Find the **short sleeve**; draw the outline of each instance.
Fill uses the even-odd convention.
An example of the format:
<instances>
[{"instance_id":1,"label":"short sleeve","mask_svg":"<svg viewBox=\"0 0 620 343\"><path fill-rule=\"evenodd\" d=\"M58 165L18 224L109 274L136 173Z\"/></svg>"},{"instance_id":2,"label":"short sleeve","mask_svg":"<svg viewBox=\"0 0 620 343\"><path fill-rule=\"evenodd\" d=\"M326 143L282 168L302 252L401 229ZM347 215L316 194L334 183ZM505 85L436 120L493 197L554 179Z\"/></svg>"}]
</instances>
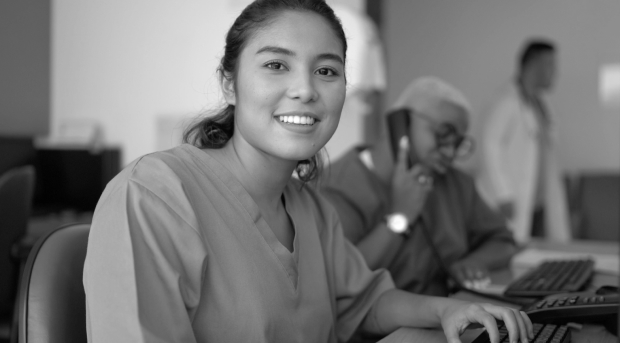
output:
<instances>
[{"instance_id":1,"label":"short sleeve","mask_svg":"<svg viewBox=\"0 0 620 343\"><path fill-rule=\"evenodd\" d=\"M84 271L84 282L87 306L87 329L90 342L196 342L192 328L192 320L200 299L202 278L207 259L204 243L195 229L160 197L142 185L131 180L113 180L104 194L97 207L91 228Z\"/></svg>"},{"instance_id":2,"label":"short sleeve","mask_svg":"<svg viewBox=\"0 0 620 343\"><path fill-rule=\"evenodd\" d=\"M345 237L354 244L356 244L367 235L367 230L363 215L360 210L353 201L349 200L345 194L341 193L338 189L329 186L322 189L322 192L325 197L332 205L336 210L339 216Z\"/></svg>"},{"instance_id":3,"label":"short sleeve","mask_svg":"<svg viewBox=\"0 0 620 343\"><path fill-rule=\"evenodd\" d=\"M389 273L383 269L372 271L368 268L364 259L360 252L345 238L339 221L334 212L333 226L327 230L323 230L323 237L326 259L330 268L331 283L336 297L335 303L337 315L337 336L340 341L347 341L363 321L366 315L379 297L386 291L394 288L394 284Z\"/></svg>"}]
</instances>

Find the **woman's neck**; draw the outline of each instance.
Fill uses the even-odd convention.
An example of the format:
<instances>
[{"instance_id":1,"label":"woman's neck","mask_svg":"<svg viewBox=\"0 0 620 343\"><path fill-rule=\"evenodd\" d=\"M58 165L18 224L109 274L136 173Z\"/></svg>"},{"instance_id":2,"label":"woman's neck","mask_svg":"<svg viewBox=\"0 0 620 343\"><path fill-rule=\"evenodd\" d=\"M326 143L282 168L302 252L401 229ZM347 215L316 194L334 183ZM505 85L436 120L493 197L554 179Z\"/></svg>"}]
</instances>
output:
<instances>
[{"instance_id":1,"label":"woman's neck","mask_svg":"<svg viewBox=\"0 0 620 343\"><path fill-rule=\"evenodd\" d=\"M237 179L251 196L261 209L275 208L279 206L284 189L289 181L296 166L297 162L293 161L287 161L270 156L250 146L244 142L236 142L232 138L218 153L220 160L230 171Z\"/></svg>"}]
</instances>

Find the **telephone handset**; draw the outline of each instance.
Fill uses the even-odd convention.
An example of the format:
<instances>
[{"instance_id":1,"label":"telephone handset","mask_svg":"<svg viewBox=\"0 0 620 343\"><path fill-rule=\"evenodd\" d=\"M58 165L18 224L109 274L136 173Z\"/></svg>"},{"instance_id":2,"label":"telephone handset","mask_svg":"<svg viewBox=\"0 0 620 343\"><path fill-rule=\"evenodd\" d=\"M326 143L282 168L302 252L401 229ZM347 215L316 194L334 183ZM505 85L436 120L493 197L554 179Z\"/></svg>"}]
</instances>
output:
<instances>
[{"instance_id":1,"label":"telephone handset","mask_svg":"<svg viewBox=\"0 0 620 343\"><path fill-rule=\"evenodd\" d=\"M410 127L411 125L411 111L407 107L390 111L386 116L391 147L394 159L396 162L398 158L399 144L400 140L403 136L407 136L411 145ZM407 167L409 170L412 166L411 155L407 161Z\"/></svg>"}]
</instances>

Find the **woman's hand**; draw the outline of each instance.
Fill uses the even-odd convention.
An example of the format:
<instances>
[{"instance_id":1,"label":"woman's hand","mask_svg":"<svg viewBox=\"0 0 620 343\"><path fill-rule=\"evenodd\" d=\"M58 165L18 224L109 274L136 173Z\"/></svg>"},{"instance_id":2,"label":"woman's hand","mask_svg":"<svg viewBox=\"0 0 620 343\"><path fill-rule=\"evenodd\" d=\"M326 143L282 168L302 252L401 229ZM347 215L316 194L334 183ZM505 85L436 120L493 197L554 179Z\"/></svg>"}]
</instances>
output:
<instances>
[{"instance_id":1,"label":"woman's hand","mask_svg":"<svg viewBox=\"0 0 620 343\"><path fill-rule=\"evenodd\" d=\"M499 335L496 320L503 321L509 333L509 342L514 343L520 342L526 343L533 338L533 327L531 321L524 312L508 308L485 303L472 303L456 301L451 305L446 307L441 317L441 324L448 342L449 343L461 343L459 337L470 324L475 323L482 324L486 329L490 337L491 343L499 343Z\"/></svg>"},{"instance_id":2,"label":"woman's hand","mask_svg":"<svg viewBox=\"0 0 620 343\"><path fill-rule=\"evenodd\" d=\"M398 156L392 179L391 192L392 196L391 209L392 213L398 212L406 215L410 223L413 223L421 211L425 203L427 197L433 187L433 179L429 172L424 170L421 165L414 165L411 169L407 170L407 161L409 157L410 146L407 137L402 137L399 143L399 147Z\"/></svg>"},{"instance_id":3,"label":"woman's hand","mask_svg":"<svg viewBox=\"0 0 620 343\"><path fill-rule=\"evenodd\" d=\"M469 289L485 289L490 283L489 273L486 267L478 263L466 260L461 260L456 262L450 267L452 275L458 279L459 283Z\"/></svg>"}]
</instances>

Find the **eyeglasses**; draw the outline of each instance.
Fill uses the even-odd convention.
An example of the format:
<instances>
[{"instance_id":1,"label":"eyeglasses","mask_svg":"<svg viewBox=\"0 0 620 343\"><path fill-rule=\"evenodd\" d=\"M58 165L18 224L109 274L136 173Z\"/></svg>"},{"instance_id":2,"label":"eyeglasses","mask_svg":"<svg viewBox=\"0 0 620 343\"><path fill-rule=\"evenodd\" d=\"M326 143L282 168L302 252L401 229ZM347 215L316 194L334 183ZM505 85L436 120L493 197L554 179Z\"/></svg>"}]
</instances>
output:
<instances>
[{"instance_id":1,"label":"eyeglasses","mask_svg":"<svg viewBox=\"0 0 620 343\"><path fill-rule=\"evenodd\" d=\"M412 110L411 113L416 116L425 120L432 125L438 150L446 155L452 155L456 158L461 159L468 157L472 154L475 148L475 142L473 138L467 135L463 135L459 133L455 126L449 123L440 123L428 116L416 111Z\"/></svg>"}]
</instances>

